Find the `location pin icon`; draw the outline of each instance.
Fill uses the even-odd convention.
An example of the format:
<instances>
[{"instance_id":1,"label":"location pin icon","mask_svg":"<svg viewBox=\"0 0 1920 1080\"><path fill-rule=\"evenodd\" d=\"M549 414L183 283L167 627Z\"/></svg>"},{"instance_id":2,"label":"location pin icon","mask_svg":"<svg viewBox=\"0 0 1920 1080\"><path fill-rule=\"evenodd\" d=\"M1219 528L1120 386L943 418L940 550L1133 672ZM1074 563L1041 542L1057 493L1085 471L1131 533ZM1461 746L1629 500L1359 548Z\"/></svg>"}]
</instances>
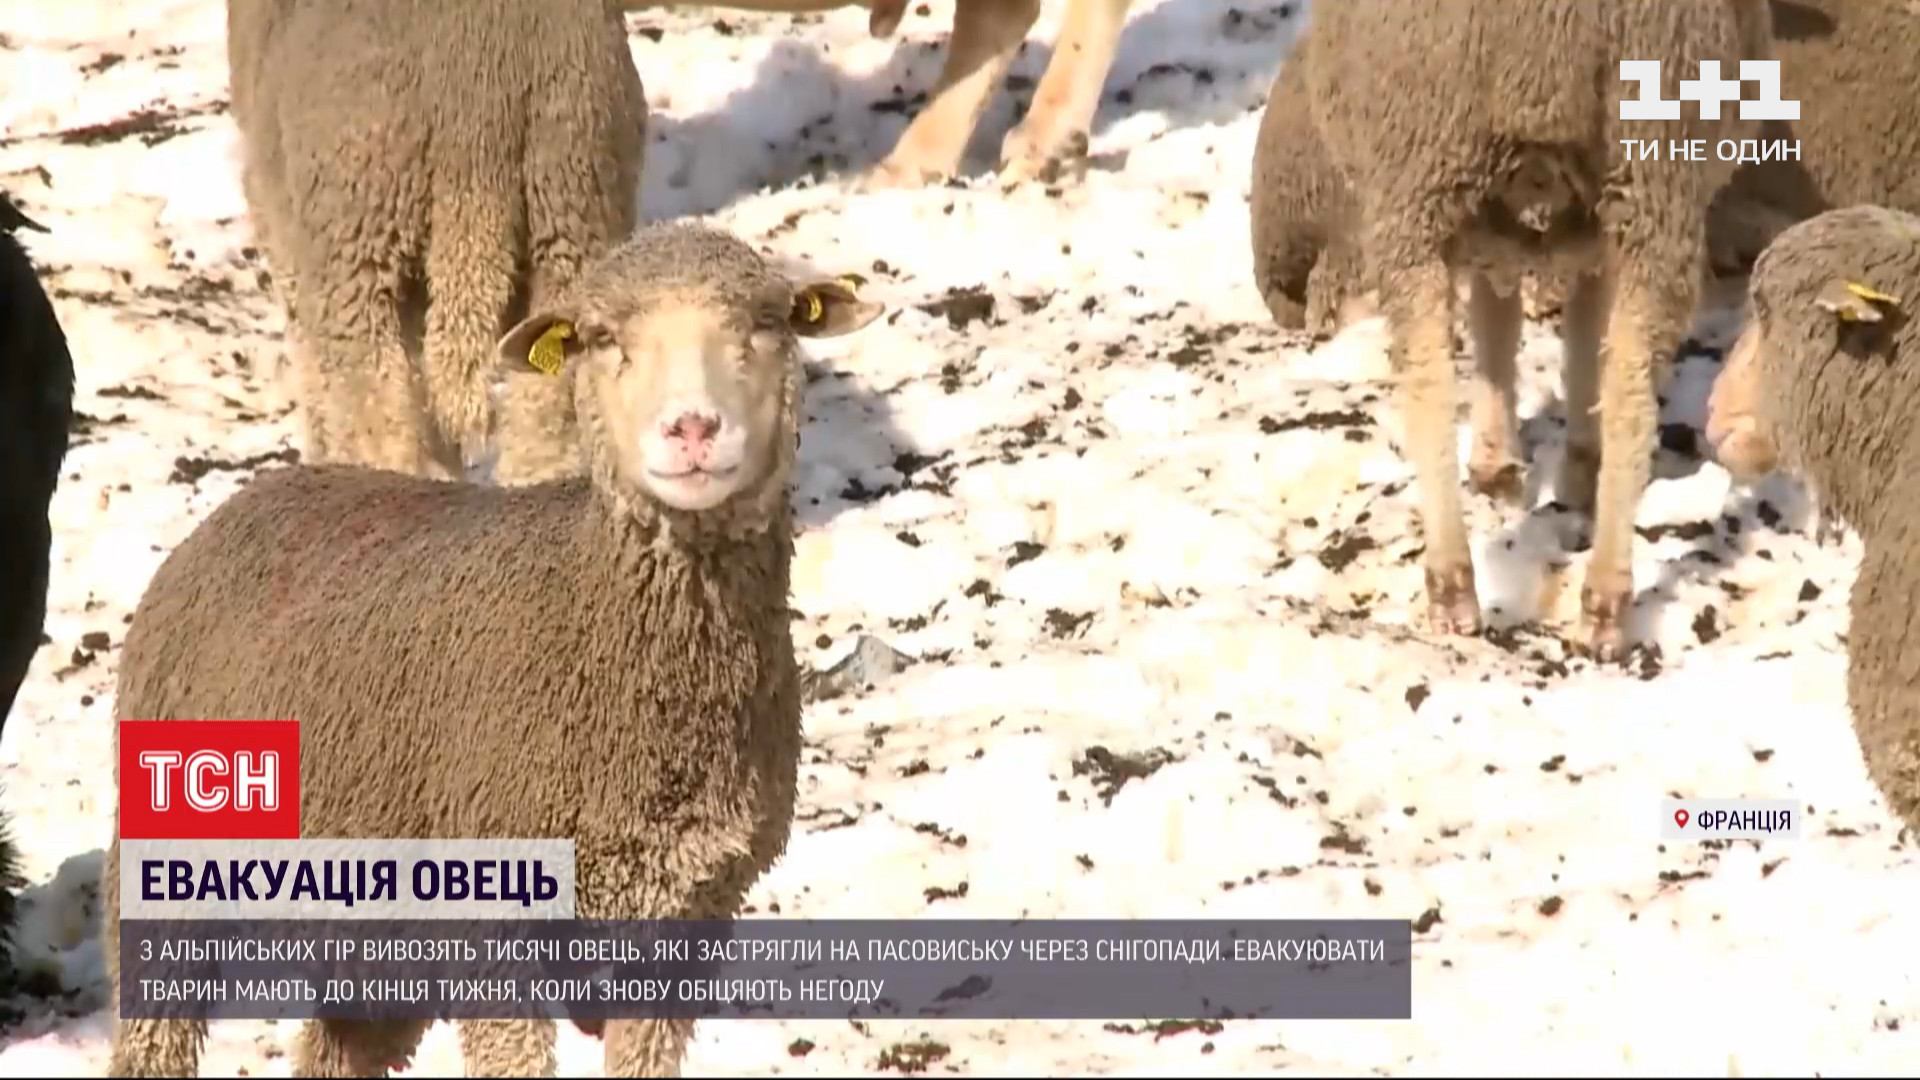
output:
<instances>
[{"instance_id":1,"label":"location pin icon","mask_svg":"<svg viewBox=\"0 0 1920 1080\"><path fill-rule=\"evenodd\" d=\"M1684 829L1690 819L1689 813L1684 809L1677 809L1674 814L1674 819L1677 825L1680 829Z\"/></svg>"}]
</instances>

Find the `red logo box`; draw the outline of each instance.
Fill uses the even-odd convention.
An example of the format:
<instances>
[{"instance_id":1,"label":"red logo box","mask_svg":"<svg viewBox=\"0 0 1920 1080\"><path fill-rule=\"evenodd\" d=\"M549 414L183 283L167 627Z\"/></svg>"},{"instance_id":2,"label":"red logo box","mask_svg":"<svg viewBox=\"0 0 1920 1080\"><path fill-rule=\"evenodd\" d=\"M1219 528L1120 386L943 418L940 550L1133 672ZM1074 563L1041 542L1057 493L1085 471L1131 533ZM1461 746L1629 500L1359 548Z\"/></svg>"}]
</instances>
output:
<instances>
[{"instance_id":1,"label":"red logo box","mask_svg":"<svg viewBox=\"0 0 1920 1080\"><path fill-rule=\"evenodd\" d=\"M299 722L292 720L180 721L124 720L119 722L119 834L122 839L163 840L216 839L299 839Z\"/></svg>"}]
</instances>

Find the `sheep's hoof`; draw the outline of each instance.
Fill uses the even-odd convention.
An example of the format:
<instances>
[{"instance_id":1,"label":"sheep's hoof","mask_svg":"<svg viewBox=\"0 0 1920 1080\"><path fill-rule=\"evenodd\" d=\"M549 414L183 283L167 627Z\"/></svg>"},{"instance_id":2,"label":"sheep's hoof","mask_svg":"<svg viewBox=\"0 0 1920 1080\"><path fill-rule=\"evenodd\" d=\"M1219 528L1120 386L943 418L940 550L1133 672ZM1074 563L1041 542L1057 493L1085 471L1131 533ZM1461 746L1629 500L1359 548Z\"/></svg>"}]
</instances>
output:
<instances>
[{"instance_id":1,"label":"sheep's hoof","mask_svg":"<svg viewBox=\"0 0 1920 1080\"><path fill-rule=\"evenodd\" d=\"M1521 502L1524 492L1524 468L1518 463L1510 460L1470 464L1469 470L1469 483L1474 491L1498 502L1517 505Z\"/></svg>"},{"instance_id":2,"label":"sheep's hoof","mask_svg":"<svg viewBox=\"0 0 1920 1080\"><path fill-rule=\"evenodd\" d=\"M940 170L925 166L915 159L916 155L904 155L896 153L873 168L865 178L863 186L868 190L918 190L943 181L947 176Z\"/></svg>"},{"instance_id":3,"label":"sheep's hoof","mask_svg":"<svg viewBox=\"0 0 1920 1080\"><path fill-rule=\"evenodd\" d=\"M1003 191L1030 181L1053 184L1076 180L1083 174L1088 163L1089 139L1086 132L1074 132L1062 140L1042 139L1029 135L1024 127L1011 132L1003 145L999 181Z\"/></svg>"},{"instance_id":4,"label":"sheep's hoof","mask_svg":"<svg viewBox=\"0 0 1920 1080\"><path fill-rule=\"evenodd\" d=\"M1587 585L1582 592L1582 609L1587 619L1589 628L1589 648L1595 662L1610 663L1625 660L1629 648L1625 633L1625 627L1628 596L1624 590L1599 590Z\"/></svg>"},{"instance_id":5,"label":"sheep's hoof","mask_svg":"<svg viewBox=\"0 0 1920 1080\"><path fill-rule=\"evenodd\" d=\"M1429 621L1434 632L1443 635L1476 636L1481 628L1481 616L1471 564L1442 571L1427 570L1426 579L1429 602Z\"/></svg>"}]
</instances>

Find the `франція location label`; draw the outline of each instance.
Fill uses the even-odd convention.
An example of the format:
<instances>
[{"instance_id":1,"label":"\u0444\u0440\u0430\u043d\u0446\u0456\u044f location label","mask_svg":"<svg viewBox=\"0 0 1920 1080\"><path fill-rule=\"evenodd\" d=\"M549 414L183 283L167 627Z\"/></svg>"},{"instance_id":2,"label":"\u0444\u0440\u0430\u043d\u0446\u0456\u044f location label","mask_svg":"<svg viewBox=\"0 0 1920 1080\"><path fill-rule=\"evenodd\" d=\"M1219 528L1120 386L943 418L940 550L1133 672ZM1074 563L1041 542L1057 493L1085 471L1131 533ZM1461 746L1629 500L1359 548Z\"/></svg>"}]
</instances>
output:
<instances>
[{"instance_id":1,"label":"\u0444\u0440\u0430\u043d\u0446\u0456\u044f location label","mask_svg":"<svg viewBox=\"0 0 1920 1080\"><path fill-rule=\"evenodd\" d=\"M1790 799L1663 799L1661 803L1661 834L1663 839L1685 841L1747 839L1798 838L1803 810L1797 801Z\"/></svg>"}]
</instances>

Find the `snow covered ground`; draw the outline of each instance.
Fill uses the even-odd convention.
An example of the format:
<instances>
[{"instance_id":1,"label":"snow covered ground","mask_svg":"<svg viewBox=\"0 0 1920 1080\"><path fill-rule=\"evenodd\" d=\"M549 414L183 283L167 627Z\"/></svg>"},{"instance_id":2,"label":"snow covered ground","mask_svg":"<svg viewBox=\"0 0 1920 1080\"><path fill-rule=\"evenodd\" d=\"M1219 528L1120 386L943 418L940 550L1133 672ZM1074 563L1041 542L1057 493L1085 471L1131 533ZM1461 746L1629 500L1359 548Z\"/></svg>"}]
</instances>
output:
<instances>
[{"instance_id":1,"label":"snow covered ground","mask_svg":"<svg viewBox=\"0 0 1920 1080\"><path fill-rule=\"evenodd\" d=\"M688 1073L837 1075L880 1071L888 1048L921 1041L929 1072L1150 1075L1205 1073L1907 1075L1920 1055L1920 870L1866 777L1843 705L1845 603L1858 548L1814 545L1793 486L1743 493L1688 452L1717 361L1687 358L1667 398L1667 445L1640 517L1641 623L1657 647L1623 671L1568 658L1581 560L1555 567L1555 522L1472 502L1484 599L1543 628L1440 641L1414 628L1421 592L1410 470L1396 454L1377 323L1310 350L1274 330L1250 281L1245 196L1258 108L1301 14L1279 0L1162 0L1138 5L1107 87L1084 185L1001 193L989 176L917 193L858 193L852 178L884 152L936 72L952 3L943 0L878 42L857 10L798 20L699 10L633 16L631 41L656 117L642 208L650 219L709 212L751 239L865 276L897 314L817 350L801 483L796 642L820 670L871 638L915 662L809 707L800 822L785 861L755 890L755 908L802 916L1415 917L1415 1019L1395 1022L1243 1022L1177 1034L1121 1023L710 1022L700 1028ZM0 20L0 182L52 232L24 237L47 273L79 367L81 424L56 506L56 569L44 648L0 746L0 778L27 864L22 963L39 974L0 1035L0 1075L100 1075L107 1037L92 878L112 825L111 692L123 624L162 555L253 471L289 459L294 426L273 380L282 322L262 279L237 185L218 0L11 0ZM1667 795L1796 798L1810 821L1799 841L1663 846L1657 804ZM1552 328L1529 327L1525 413L1536 472L1551 477L1560 442ZM287 1025L216 1024L206 1075L285 1075ZM989 154L1043 67L1061 4L1052 0L975 147ZM414 1073L458 1074L457 1042L444 1024L429 1036ZM597 1074L598 1045L567 1029L562 1072Z\"/></svg>"}]
</instances>

